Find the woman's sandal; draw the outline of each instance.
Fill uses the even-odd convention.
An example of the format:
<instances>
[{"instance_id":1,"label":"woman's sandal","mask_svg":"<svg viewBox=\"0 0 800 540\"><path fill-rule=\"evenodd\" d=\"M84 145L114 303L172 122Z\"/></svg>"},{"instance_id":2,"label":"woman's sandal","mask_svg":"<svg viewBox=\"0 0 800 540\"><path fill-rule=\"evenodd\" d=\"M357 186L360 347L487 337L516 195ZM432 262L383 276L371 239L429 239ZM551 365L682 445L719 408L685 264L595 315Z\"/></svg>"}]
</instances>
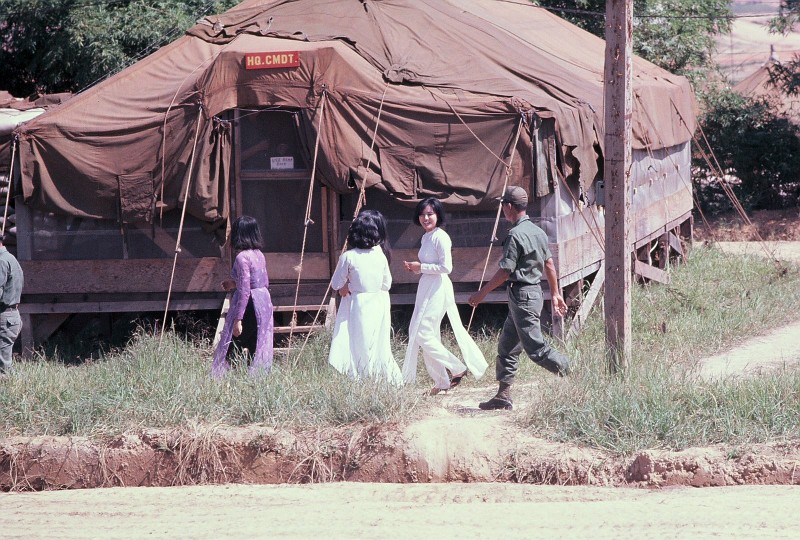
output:
<instances>
[{"instance_id":1,"label":"woman's sandal","mask_svg":"<svg viewBox=\"0 0 800 540\"><path fill-rule=\"evenodd\" d=\"M453 389L459 385L462 379L466 376L467 372L467 371L464 372L458 375L453 376L451 379L450 385L449 389Z\"/></svg>"},{"instance_id":2,"label":"woman's sandal","mask_svg":"<svg viewBox=\"0 0 800 540\"><path fill-rule=\"evenodd\" d=\"M450 389L442 389L434 386L428 393L429 396L433 396L437 395L441 393L445 393ZM453 386L449 387L452 388L452 387Z\"/></svg>"}]
</instances>

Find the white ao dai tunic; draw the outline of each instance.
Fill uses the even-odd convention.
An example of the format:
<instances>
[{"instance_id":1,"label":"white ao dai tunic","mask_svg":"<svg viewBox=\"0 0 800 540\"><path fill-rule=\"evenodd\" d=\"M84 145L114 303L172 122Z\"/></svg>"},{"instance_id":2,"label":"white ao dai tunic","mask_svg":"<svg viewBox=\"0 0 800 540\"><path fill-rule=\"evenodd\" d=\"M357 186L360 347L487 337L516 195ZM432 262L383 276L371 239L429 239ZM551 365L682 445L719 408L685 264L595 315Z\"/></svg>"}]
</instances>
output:
<instances>
[{"instance_id":1,"label":"white ao dai tunic","mask_svg":"<svg viewBox=\"0 0 800 540\"><path fill-rule=\"evenodd\" d=\"M336 317L329 357L329 363L340 372L354 379L372 378L387 381L395 385L403 383L399 367L392 354L390 339L391 328L389 291L392 281L387 260L381 248L377 246L370 249L350 249L341 255L331 282L331 287L339 291L346 283L351 294L342 298Z\"/></svg>"},{"instance_id":2,"label":"white ao dai tunic","mask_svg":"<svg viewBox=\"0 0 800 540\"><path fill-rule=\"evenodd\" d=\"M452 270L451 239L445 231L437 227L432 231L424 234L418 255L421 266L421 275L416 297L415 306L409 329L409 342L402 370L404 380L408 383L415 382L418 352L422 348L425 365L437 388L448 389L450 385L449 370L452 375L459 375L468 369L476 378L480 378L486 370L487 363L480 349L465 329L462 323L455 303L453 285L448 275ZM464 360L463 362L444 347L441 341L441 323L445 314L447 314Z\"/></svg>"}]
</instances>

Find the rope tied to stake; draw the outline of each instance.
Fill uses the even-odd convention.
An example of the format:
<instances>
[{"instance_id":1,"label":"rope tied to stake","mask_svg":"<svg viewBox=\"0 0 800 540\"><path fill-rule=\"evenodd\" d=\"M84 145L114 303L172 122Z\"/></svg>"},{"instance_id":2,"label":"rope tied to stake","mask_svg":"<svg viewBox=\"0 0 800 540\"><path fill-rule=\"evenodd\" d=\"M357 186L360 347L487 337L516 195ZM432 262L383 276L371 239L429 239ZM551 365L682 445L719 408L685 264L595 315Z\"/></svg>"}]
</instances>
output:
<instances>
[{"instance_id":1,"label":"rope tied to stake","mask_svg":"<svg viewBox=\"0 0 800 540\"><path fill-rule=\"evenodd\" d=\"M306 206L304 218L304 229L299 264L297 268L297 277L295 294L290 323L290 330L288 344L290 348L296 323L296 318L300 284L306 247L309 226L314 224L311 215L313 199L314 183L318 157L319 144L321 136L324 108L327 96L327 88L323 83L321 97L319 103L319 119L317 127L317 135L315 143L314 153Z\"/></svg>"}]
</instances>

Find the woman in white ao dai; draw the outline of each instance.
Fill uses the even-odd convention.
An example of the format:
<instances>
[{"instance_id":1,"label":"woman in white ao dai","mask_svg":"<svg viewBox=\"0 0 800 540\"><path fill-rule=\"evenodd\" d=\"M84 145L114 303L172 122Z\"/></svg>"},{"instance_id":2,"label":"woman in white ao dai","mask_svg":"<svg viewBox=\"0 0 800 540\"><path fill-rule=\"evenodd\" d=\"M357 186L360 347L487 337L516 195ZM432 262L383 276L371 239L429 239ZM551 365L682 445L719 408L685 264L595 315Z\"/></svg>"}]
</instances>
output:
<instances>
[{"instance_id":1,"label":"woman in white ao dai","mask_svg":"<svg viewBox=\"0 0 800 540\"><path fill-rule=\"evenodd\" d=\"M389 291L392 281L387 258L382 248L385 243L385 224L380 213L367 210L360 213L351 226L348 235L349 249L341 255L330 284L342 297L336 317L329 357L329 362L335 369L353 379L385 380L394 385L403 384L399 367L393 356L390 343L391 329Z\"/></svg>"},{"instance_id":2,"label":"woman in white ao dai","mask_svg":"<svg viewBox=\"0 0 800 540\"><path fill-rule=\"evenodd\" d=\"M455 302L453 286L448 274L452 271L451 242L449 235L437 225L443 224L444 212L441 204L436 198L427 198L418 204L414 220L427 232L423 235L418 261L404 263L407 270L421 275L416 297L415 305L409 329L409 342L402 370L404 381L408 383L414 382L416 378L418 351L422 349L425 366L435 385L430 393L434 394L456 387L468 370L477 378L481 378L488 364L479 348L463 326ZM463 362L443 346L441 339L441 322L446 313L449 319L463 358Z\"/></svg>"}]
</instances>

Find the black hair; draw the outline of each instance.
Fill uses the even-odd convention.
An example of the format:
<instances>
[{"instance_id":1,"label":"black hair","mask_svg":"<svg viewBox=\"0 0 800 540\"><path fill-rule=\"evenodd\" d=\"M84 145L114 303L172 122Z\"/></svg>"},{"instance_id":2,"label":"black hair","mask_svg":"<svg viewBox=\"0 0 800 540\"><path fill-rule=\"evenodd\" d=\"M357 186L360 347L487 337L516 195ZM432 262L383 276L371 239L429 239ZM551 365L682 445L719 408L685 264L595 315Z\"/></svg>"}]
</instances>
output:
<instances>
[{"instance_id":1,"label":"black hair","mask_svg":"<svg viewBox=\"0 0 800 540\"><path fill-rule=\"evenodd\" d=\"M257 221L251 216L244 215L239 217L233 222L231 230L231 239L232 245L236 250L263 249L263 242Z\"/></svg>"},{"instance_id":2,"label":"black hair","mask_svg":"<svg viewBox=\"0 0 800 540\"><path fill-rule=\"evenodd\" d=\"M362 210L351 224L348 233L348 243L349 249L355 248L368 249L380 245L387 259L391 262L391 255L387 235L387 223L383 214L375 210Z\"/></svg>"},{"instance_id":3,"label":"black hair","mask_svg":"<svg viewBox=\"0 0 800 540\"><path fill-rule=\"evenodd\" d=\"M416 224L421 226L420 217L424 211L425 207L430 207L435 213L437 217L437 226L442 227L445 222L445 216L443 207L440 201L436 198L432 197L428 197L419 202L416 207L414 216L412 221Z\"/></svg>"}]
</instances>

